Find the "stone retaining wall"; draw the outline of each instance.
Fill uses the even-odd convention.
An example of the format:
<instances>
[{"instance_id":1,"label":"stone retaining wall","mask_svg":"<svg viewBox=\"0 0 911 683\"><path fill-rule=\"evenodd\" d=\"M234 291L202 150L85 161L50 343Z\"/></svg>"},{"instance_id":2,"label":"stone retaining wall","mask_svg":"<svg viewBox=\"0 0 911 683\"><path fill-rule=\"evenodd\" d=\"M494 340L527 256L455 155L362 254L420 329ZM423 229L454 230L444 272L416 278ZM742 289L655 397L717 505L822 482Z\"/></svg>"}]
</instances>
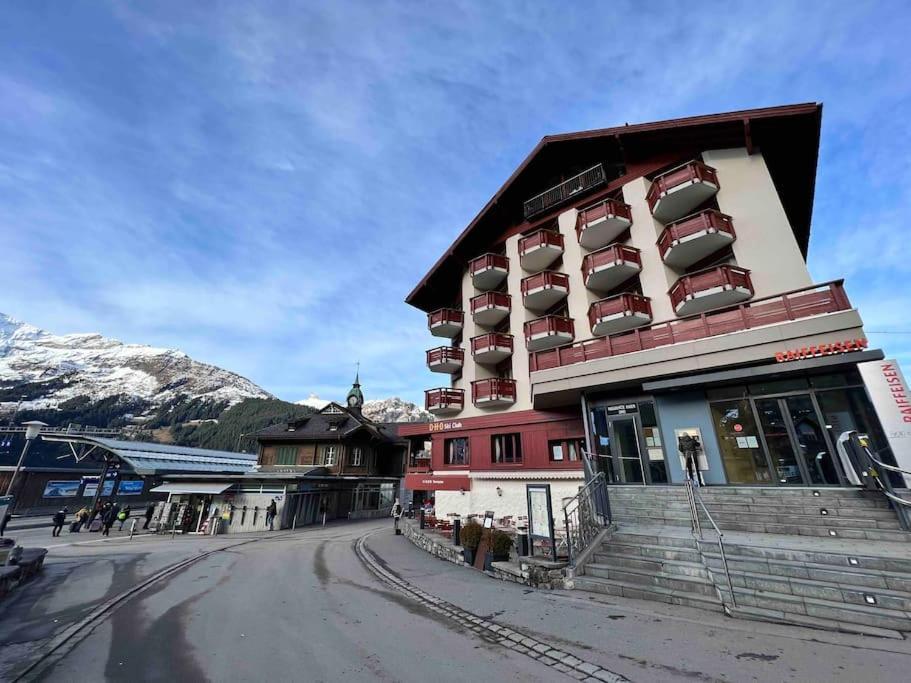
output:
<instances>
[{"instance_id":1,"label":"stone retaining wall","mask_svg":"<svg viewBox=\"0 0 911 683\"><path fill-rule=\"evenodd\" d=\"M532 560L521 559L517 562L492 562L492 571L486 573L495 578L538 588L563 588L564 572L562 563L543 562ZM443 539L422 531L417 523L403 520L403 533L415 546L441 559L460 565L465 565L461 546L455 546Z\"/></svg>"}]
</instances>

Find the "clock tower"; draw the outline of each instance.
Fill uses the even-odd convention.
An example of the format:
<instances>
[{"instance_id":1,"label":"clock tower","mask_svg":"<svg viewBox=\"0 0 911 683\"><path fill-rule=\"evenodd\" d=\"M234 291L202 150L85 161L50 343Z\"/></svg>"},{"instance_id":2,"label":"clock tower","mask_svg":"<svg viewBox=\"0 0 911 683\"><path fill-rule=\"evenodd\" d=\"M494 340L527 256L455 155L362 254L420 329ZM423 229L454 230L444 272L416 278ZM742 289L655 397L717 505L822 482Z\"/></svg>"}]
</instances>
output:
<instances>
[{"instance_id":1,"label":"clock tower","mask_svg":"<svg viewBox=\"0 0 911 683\"><path fill-rule=\"evenodd\" d=\"M359 371L358 369L354 383L346 398L346 406L351 410L360 413L364 400L359 381Z\"/></svg>"}]
</instances>

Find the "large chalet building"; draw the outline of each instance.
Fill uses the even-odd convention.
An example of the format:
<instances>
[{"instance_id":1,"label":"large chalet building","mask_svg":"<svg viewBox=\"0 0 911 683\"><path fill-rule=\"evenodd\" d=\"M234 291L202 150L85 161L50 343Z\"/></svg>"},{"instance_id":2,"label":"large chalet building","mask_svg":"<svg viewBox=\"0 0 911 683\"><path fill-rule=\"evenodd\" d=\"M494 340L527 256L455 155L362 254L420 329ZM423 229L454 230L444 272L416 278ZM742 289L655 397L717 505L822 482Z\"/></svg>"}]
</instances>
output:
<instances>
[{"instance_id":1,"label":"large chalet building","mask_svg":"<svg viewBox=\"0 0 911 683\"><path fill-rule=\"evenodd\" d=\"M426 408L438 418L432 424L403 426L399 434L427 444L412 451L405 486L434 497L438 514L495 511L500 515L524 515L527 482L550 481L554 511L585 482L582 451L591 452L590 469L604 472L609 482L646 485L682 483L688 470L706 484L755 484L771 486L835 486L847 481L836 451L839 434L852 429L869 434L877 450L888 447L857 366L884 356L868 345L860 315L852 305L842 281L813 282L807 264L822 108L813 103L735 112L545 137L405 299L427 314L428 331L439 343L425 353L428 368L445 380L426 391ZM695 444L685 462L679 443Z\"/></svg>"}]
</instances>

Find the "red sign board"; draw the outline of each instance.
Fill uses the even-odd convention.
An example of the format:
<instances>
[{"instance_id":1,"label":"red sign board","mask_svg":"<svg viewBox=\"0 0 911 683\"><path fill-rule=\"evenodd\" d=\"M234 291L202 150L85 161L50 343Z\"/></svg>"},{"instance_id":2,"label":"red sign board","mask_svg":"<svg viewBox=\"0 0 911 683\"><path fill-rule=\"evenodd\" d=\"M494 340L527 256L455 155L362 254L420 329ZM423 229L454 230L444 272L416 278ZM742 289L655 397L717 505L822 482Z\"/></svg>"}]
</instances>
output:
<instances>
[{"instance_id":1,"label":"red sign board","mask_svg":"<svg viewBox=\"0 0 911 683\"><path fill-rule=\"evenodd\" d=\"M411 490L436 491L440 490L449 491L454 491L463 490L467 491L471 489L471 481L470 477L462 475L450 476L443 476L428 474L407 474L405 478L405 488Z\"/></svg>"},{"instance_id":2,"label":"red sign board","mask_svg":"<svg viewBox=\"0 0 911 683\"><path fill-rule=\"evenodd\" d=\"M846 353L854 351L860 351L868 347L868 341L862 338L837 341L828 344L824 343L775 353L775 360L778 362L784 362L837 354Z\"/></svg>"}]
</instances>

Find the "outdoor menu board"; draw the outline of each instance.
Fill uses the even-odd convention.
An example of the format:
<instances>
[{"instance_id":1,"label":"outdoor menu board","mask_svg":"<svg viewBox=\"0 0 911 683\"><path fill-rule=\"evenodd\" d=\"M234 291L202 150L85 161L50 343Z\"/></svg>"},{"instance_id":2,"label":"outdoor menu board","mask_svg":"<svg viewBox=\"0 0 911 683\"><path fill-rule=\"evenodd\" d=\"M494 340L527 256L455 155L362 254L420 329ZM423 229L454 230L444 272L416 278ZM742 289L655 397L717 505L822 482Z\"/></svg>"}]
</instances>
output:
<instances>
[{"instance_id":1,"label":"outdoor menu board","mask_svg":"<svg viewBox=\"0 0 911 683\"><path fill-rule=\"evenodd\" d=\"M553 526L550 489L550 484L527 484L526 489L527 493L528 515L529 534L532 539L537 538L548 540L554 557L556 552Z\"/></svg>"}]
</instances>

